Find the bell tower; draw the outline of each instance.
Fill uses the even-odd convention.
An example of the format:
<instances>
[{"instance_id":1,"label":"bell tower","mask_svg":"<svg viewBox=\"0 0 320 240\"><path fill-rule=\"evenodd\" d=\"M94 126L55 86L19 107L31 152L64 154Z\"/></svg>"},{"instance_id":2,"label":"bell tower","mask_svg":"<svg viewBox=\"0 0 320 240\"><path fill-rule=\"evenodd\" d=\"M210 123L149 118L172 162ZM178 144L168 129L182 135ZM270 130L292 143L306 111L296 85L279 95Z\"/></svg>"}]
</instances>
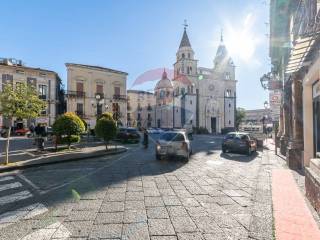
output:
<instances>
[{"instance_id":1,"label":"bell tower","mask_svg":"<svg viewBox=\"0 0 320 240\"><path fill-rule=\"evenodd\" d=\"M188 26L188 25L185 19L183 26L184 26L184 30L182 38L180 43L179 48L176 54L176 61L174 64L174 79L175 79L180 75L188 75L192 76L197 74L197 60L194 59L194 52L191 46L186 30Z\"/></svg>"}]
</instances>

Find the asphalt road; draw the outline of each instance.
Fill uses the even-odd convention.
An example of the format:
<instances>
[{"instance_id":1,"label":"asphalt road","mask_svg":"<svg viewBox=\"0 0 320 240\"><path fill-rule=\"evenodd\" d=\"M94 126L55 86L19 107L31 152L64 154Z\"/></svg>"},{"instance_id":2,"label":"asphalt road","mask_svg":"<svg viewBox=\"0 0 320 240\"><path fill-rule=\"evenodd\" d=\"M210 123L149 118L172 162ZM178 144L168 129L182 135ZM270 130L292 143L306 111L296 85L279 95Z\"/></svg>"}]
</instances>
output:
<instances>
[{"instance_id":1,"label":"asphalt road","mask_svg":"<svg viewBox=\"0 0 320 240\"><path fill-rule=\"evenodd\" d=\"M220 148L222 137L199 135L192 141L194 153L188 163L174 159L157 161L154 154L155 150L153 143L146 151L138 144L129 146L129 151L121 155L98 158L32 168L0 175L0 239L110 239L150 239L157 240L188 239L272 239L272 217L270 183L268 169L262 166L270 166L269 159L260 152L250 157L236 154L222 154Z\"/></svg>"}]
</instances>

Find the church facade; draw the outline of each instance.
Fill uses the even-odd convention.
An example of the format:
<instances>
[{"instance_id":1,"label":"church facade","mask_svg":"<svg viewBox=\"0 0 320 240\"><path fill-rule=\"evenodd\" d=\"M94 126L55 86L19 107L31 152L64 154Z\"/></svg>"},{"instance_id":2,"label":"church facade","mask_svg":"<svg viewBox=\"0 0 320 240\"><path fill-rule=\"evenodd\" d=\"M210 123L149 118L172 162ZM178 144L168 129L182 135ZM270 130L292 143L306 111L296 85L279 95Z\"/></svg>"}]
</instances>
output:
<instances>
[{"instance_id":1,"label":"church facade","mask_svg":"<svg viewBox=\"0 0 320 240\"><path fill-rule=\"evenodd\" d=\"M154 90L156 100L155 113L155 126L163 128L182 128L189 125L195 128L205 128L211 133L219 133L234 130L235 126L236 94L235 66L223 42L223 38L221 35L221 41L213 61L213 65L211 68L199 67L198 62L195 58L195 53L191 46L185 26L182 38L176 56L176 62L173 64L174 68L174 76L172 80L168 78L166 71L164 71L162 77L157 83Z\"/></svg>"}]
</instances>

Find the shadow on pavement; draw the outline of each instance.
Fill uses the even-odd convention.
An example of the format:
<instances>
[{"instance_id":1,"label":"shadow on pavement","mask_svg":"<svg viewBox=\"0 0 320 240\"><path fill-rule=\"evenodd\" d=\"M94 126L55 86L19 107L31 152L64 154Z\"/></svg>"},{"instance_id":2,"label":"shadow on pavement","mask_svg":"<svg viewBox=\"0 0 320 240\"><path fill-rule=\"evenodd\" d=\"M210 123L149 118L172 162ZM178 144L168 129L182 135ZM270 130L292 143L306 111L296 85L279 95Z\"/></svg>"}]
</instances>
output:
<instances>
[{"instance_id":1,"label":"shadow on pavement","mask_svg":"<svg viewBox=\"0 0 320 240\"><path fill-rule=\"evenodd\" d=\"M243 154L231 153L221 153L220 156L223 159L235 161L242 162L250 162L254 160L259 154L256 151L249 156Z\"/></svg>"}]
</instances>

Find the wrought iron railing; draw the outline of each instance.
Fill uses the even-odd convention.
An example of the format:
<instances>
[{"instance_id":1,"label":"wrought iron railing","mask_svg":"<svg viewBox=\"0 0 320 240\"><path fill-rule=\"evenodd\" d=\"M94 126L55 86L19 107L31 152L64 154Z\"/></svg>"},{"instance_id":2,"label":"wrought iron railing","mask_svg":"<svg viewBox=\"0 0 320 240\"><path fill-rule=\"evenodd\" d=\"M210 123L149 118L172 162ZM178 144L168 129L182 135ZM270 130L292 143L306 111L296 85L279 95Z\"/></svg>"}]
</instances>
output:
<instances>
[{"instance_id":1,"label":"wrought iron railing","mask_svg":"<svg viewBox=\"0 0 320 240\"><path fill-rule=\"evenodd\" d=\"M293 26L292 31L294 39L294 40L298 38L299 37L304 37L311 36L320 32L320 11L318 10L318 6L320 3L319 4L317 0L300 0L299 3L298 7L295 12L293 18Z\"/></svg>"},{"instance_id":2,"label":"wrought iron railing","mask_svg":"<svg viewBox=\"0 0 320 240\"><path fill-rule=\"evenodd\" d=\"M67 94L65 94L69 97L77 97L81 98L85 97L85 92L81 91L67 91Z\"/></svg>"},{"instance_id":3,"label":"wrought iron railing","mask_svg":"<svg viewBox=\"0 0 320 240\"><path fill-rule=\"evenodd\" d=\"M121 100L126 101L127 99L127 95L121 95L115 94L114 96L113 94L113 99L116 100Z\"/></svg>"}]
</instances>

